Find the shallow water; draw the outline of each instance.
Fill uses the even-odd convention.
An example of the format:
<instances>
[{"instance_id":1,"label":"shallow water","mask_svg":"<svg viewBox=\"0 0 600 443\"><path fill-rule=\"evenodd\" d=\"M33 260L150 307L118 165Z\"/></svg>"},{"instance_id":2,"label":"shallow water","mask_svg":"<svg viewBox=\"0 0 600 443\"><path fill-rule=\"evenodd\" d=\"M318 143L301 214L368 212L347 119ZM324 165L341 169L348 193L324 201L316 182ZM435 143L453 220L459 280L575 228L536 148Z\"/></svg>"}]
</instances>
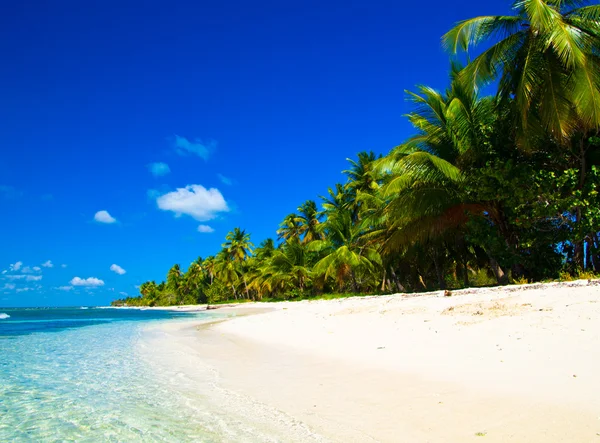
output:
<instances>
[{"instance_id":1,"label":"shallow water","mask_svg":"<svg viewBox=\"0 0 600 443\"><path fill-rule=\"evenodd\" d=\"M136 351L145 327L152 322L163 321L173 322L205 318L210 314L186 314L157 311L102 309L38 309L16 310L1 309L0 318L0 441L222 441L202 423L206 418L195 408L190 408L178 394L156 383L156 376Z\"/></svg>"},{"instance_id":2,"label":"shallow water","mask_svg":"<svg viewBox=\"0 0 600 443\"><path fill-rule=\"evenodd\" d=\"M65 309L0 309L0 441L23 442L67 441L88 442L135 442L139 441L198 442L289 442L325 441L303 424L281 412L242 394L224 389L220 386L218 372L204 362L194 348L195 340L203 339L196 329L196 325L223 316L220 312L184 313L164 311L89 308Z\"/></svg>"}]
</instances>

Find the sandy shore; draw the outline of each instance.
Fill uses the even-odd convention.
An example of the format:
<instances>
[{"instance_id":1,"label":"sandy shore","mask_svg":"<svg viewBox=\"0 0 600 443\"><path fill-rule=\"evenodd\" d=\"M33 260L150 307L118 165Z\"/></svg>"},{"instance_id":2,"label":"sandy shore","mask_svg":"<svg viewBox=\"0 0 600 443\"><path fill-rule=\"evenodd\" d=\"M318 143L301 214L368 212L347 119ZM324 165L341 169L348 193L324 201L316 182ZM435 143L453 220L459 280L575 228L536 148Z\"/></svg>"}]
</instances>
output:
<instances>
[{"instance_id":1,"label":"sandy shore","mask_svg":"<svg viewBox=\"0 0 600 443\"><path fill-rule=\"evenodd\" d=\"M565 285L550 285L458 292L447 298L440 292L417 297L389 296L308 302L246 305L235 309L235 314L256 313L198 327L191 333L172 330L166 338L170 346L184 346L218 373L217 383L225 389L279 412L308 429L313 440L347 442L461 442L466 441L563 442L600 442L600 287L586 281ZM234 310L225 307L223 314ZM278 437L273 441L289 441Z\"/></svg>"}]
</instances>

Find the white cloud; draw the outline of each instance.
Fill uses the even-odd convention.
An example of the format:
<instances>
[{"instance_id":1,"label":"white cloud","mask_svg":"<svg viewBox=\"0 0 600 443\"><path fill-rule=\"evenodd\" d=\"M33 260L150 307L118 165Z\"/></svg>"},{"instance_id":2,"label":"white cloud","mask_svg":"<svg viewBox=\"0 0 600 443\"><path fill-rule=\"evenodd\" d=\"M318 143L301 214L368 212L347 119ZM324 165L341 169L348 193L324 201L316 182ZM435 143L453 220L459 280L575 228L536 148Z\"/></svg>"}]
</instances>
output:
<instances>
[{"instance_id":1,"label":"white cloud","mask_svg":"<svg viewBox=\"0 0 600 443\"><path fill-rule=\"evenodd\" d=\"M19 280L24 279L28 276L26 275L6 275L5 278L12 280Z\"/></svg>"},{"instance_id":2,"label":"white cloud","mask_svg":"<svg viewBox=\"0 0 600 443\"><path fill-rule=\"evenodd\" d=\"M62 264L61 267L62 268L67 268L67 265L66 264Z\"/></svg>"},{"instance_id":3,"label":"white cloud","mask_svg":"<svg viewBox=\"0 0 600 443\"><path fill-rule=\"evenodd\" d=\"M199 225L197 229L198 232L203 233L213 233L214 231L215 230L211 227L207 225Z\"/></svg>"},{"instance_id":4,"label":"white cloud","mask_svg":"<svg viewBox=\"0 0 600 443\"><path fill-rule=\"evenodd\" d=\"M55 288L55 289L63 291L69 291L73 290L73 286L62 286Z\"/></svg>"},{"instance_id":5,"label":"white cloud","mask_svg":"<svg viewBox=\"0 0 600 443\"><path fill-rule=\"evenodd\" d=\"M23 262L21 261L17 261L16 263L12 264L10 264L10 270L15 272L20 270L23 265Z\"/></svg>"},{"instance_id":6,"label":"white cloud","mask_svg":"<svg viewBox=\"0 0 600 443\"><path fill-rule=\"evenodd\" d=\"M14 290L16 286L15 284L10 283L6 283L3 288L4 289L10 290Z\"/></svg>"},{"instance_id":7,"label":"white cloud","mask_svg":"<svg viewBox=\"0 0 600 443\"><path fill-rule=\"evenodd\" d=\"M37 272L41 271L41 268L37 266L35 266L31 269L33 269L33 271Z\"/></svg>"},{"instance_id":8,"label":"white cloud","mask_svg":"<svg viewBox=\"0 0 600 443\"><path fill-rule=\"evenodd\" d=\"M169 167L168 164L161 162L154 162L156 163L151 163L147 165L147 166L149 170L153 176L158 177L164 176L170 173L171 172Z\"/></svg>"},{"instance_id":9,"label":"white cloud","mask_svg":"<svg viewBox=\"0 0 600 443\"><path fill-rule=\"evenodd\" d=\"M41 276L27 275L25 279L27 280L25 281L38 281L42 280L43 277Z\"/></svg>"},{"instance_id":10,"label":"white cloud","mask_svg":"<svg viewBox=\"0 0 600 443\"><path fill-rule=\"evenodd\" d=\"M180 156L195 155L207 160L211 152L215 150L217 145L216 141L211 141L207 143L202 142L202 140L198 139L191 141L184 137L176 135L170 140L173 148Z\"/></svg>"},{"instance_id":11,"label":"white cloud","mask_svg":"<svg viewBox=\"0 0 600 443\"><path fill-rule=\"evenodd\" d=\"M124 296L128 296L128 293L124 292L119 292L120 295Z\"/></svg>"},{"instance_id":12,"label":"white cloud","mask_svg":"<svg viewBox=\"0 0 600 443\"><path fill-rule=\"evenodd\" d=\"M69 282L73 286L98 287L102 286L104 285L104 281L94 277L90 277L85 279L81 279L80 277L75 277Z\"/></svg>"},{"instance_id":13,"label":"white cloud","mask_svg":"<svg viewBox=\"0 0 600 443\"><path fill-rule=\"evenodd\" d=\"M100 211L99 211L95 214L94 219L95 221L100 223L111 224L116 222L117 220L110 215L106 210L102 210Z\"/></svg>"},{"instance_id":14,"label":"white cloud","mask_svg":"<svg viewBox=\"0 0 600 443\"><path fill-rule=\"evenodd\" d=\"M178 188L176 191L165 194L157 198L157 204L159 209L174 212L178 217L183 214L188 215L199 221L205 221L213 219L221 212L228 212L229 208L225 200L219 190L215 188L207 189L200 185L189 185L184 188Z\"/></svg>"},{"instance_id":15,"label":"white cloud","mask_svg":"<svg viewBox=\"0 0 600 443\"><path fill-rule=\"evenodd\" d=\"M33 288L27 287L23 287L25 288L20 288L16 289L16 292L25 292L34 290Z\"/></svg>"},{"instance_id":16,"label":"white cloud","mask_svg":"<svg viewBox=\"0 0 600 443\"><path fill-rule=\"evenodd\" d=\"M47 268L53 268L54 266L54 264L50 261L52 260L48 260L41 265L41 266Z\"/></svg>"},{"instance_id":17,"label":"white cloud","mask_svg":"<svg viewBox=\"0 0 600 443\"><path fill-rule=\"evenodd\" d=\"M7 273L8 271L7 270L3 270L1 274L3 274L3 275Z\"/></svg>"},{"instance_id":18,"label":"white cloud","mask_svg":"<svg viewBox=\"0 0 600 443\"><path fill-rule=\"evenodd\" d=\"M113 263L110 267L110 270L120 275L122 275L126 273L126 272L123 268L118 265L114 264Z\"/></svg>"}]
</instances>

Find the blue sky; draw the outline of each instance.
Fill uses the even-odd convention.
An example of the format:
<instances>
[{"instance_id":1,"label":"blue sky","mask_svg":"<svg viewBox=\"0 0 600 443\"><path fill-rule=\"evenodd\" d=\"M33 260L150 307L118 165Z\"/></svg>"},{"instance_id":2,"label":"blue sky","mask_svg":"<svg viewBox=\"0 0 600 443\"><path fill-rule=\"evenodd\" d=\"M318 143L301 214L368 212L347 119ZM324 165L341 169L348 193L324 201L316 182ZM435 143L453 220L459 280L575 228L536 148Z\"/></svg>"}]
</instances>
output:
<instances>
[{"instance_id":1,"label":"blue sky","mask_svg":"<svg viewBox=\"0 0 600 443\"><path fill-rule=\"evenodd\" d=\"M0 306L102 305L123 294L136 295L136 286L149 279L162 280L171 264L178 263L185 269L194 258L216 254L227 232L237 226L249 231L255 244L274 235L280 221L307 199L314 199L342 180L347 158L365 149L384 154L412 133L402 115L411 110L403 91L421 83L444 89L447 83L448 57L440 47L440 37L458 20L479 15L509 12L510 3L503 0L442 2L435 0L428 3L390 1L150 2L119 1L87 2L65 0L60 2L23 1L7 4L0 19L0 96L0 233Z\"/></svg>"}]
</instances>

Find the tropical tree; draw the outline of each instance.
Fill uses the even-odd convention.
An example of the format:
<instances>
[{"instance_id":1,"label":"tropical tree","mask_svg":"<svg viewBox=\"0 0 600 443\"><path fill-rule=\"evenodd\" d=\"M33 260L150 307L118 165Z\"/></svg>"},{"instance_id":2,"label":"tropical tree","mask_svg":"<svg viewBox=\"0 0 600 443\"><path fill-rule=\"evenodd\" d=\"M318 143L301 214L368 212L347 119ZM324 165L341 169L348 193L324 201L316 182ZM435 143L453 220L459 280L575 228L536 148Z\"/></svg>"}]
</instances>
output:
<instances>
[{"instance_id":1,"label":"tropical tree","mask_svg":"<svg viewBox=\"0 0 600 443\"><path fill-rule=\"evenodd\" d=\"M555 138L565 143L582 128L596 130L600 125L600 59L597 54L600 43L600 5L590 5L588 0L518 0L513 3L514 16L483 16L461 21L443 37L444 46L452 52L465 51L484 40L499 40L469 63L462 75L470 77L478 86L499 79L499 97L505 101L514 101L520 140L527 141L532 135L545 138L546 130Z\"/></svg>"},{"instance_id":2,"label":"tropical tree","mask_svg":"<svg viewBox=\"0 0 600 443\"><path fill-rule=\"evenodd\" d=\"M252 252L253 244L250 240L250 234L246 233L246 231L236 227L233 231L229 232L226 237L226 241L222 246L227 255L229 256L230 260L225 260L226 267L230 265L237 269L235 271L243 271L243 264L246 259ZM249 293L246 279L243 272L238 272L241 274L243 283L244 283L246 295L249 297Z\"/></svg>"},{"instance_id":3,"label":"tropical tree","mask_svg":"<svg viewBox=\"0 0 600 443\"><path fill-rule=\"evenodd\" d=\"M182 273L178 264L174 264L168 272L167 276L166 289L168 293L169 304L174 304L175 301L179 302L180 291L183 281L182 277Z\"/></svg>"},{"instance_id":4,"label":"tropical tree","mask_svg":"<svg viewBox=\"0 0 600 443\"><path fill-rule=\"evenodd\" d=\"M584 238L594 238L595 233L590 231L591 222L587 203L590 197L586 190L587 176L591 169L590 163L598 150L591 136L596 135L600 126L600 59L598 51L600 44L600 6L585 0L520 0L513 3L514 16L482 16L460 22L443 37L444 46L452 52L465 51L484 40L498 41L474 59L463 72L463 76L469 77L479 86L498 79L500 102L511 106L515 119L519 144L529 148L543 147L554 141L563 147L579 164L579 180L574 191L580 196L572 209L575 215L575 259L583 268Z\"/></svg>"},{"instance_id":5,"label":"tropical tree","mask_svg":"<svg viewBox=\"0 0 600 443\"><path fill-rule=\"evenodd\" d=\"M313 272L322 275L327 279L332 278L337 282L338 288L342 290L346 282L350 282L353 290L358 293L359 285L357 279L359 273L366 277L375 274L377 266L381 266L381 258L379 252L371 246L360 241L363 231L360 226L353 224L351 212L347 210L342 210L331 215L325 223L326 240L316 240L308 245L308 249L325 255L314 265Z\"/></svg>"},{"instance_id":6,"label":"tropical tree","mask_svg":"<svg viewBox=\"0 0 600 443\"><path fill-rule=\"evenodd\" d=\"M294 213L290 213L292 214L287 215L279 226L279 228L277 232L279 240L289 241L292 240L300 240L303 230L303 229L300 223L298 215Z\"/></svg>"},{"instance_id":7,"label":"tropical tree","mask_svg":"<svg viewBox=\"0 0 600 443\"><path fill-rule=\"evenodd\" d=\"M363 151L358 153L358 160L356 161L348 158L347 161L351 164L351 168L342 172L347 176L348 181L345 186L347 198L346 207L352 211L352 217L355 222L358 220L360 211L360 201L358 198L359 193L373 193L378 189L379 185L373 169L373 163L377 158L376 153Z\"/></svg>"},{"instance_id":8,"label":"tropical tree","mask_svg":"<svg viewBox=\"0 0 600 443\"><path fill-rule=\"evenodd\" d=\"M320 230L321 215L318 210L315 201L311 200L306 200L298 209L298 214L295 221L299 226L299 233L302 237L302 241L305 243L324 238Z\"/></svg>"}]
</instances>

